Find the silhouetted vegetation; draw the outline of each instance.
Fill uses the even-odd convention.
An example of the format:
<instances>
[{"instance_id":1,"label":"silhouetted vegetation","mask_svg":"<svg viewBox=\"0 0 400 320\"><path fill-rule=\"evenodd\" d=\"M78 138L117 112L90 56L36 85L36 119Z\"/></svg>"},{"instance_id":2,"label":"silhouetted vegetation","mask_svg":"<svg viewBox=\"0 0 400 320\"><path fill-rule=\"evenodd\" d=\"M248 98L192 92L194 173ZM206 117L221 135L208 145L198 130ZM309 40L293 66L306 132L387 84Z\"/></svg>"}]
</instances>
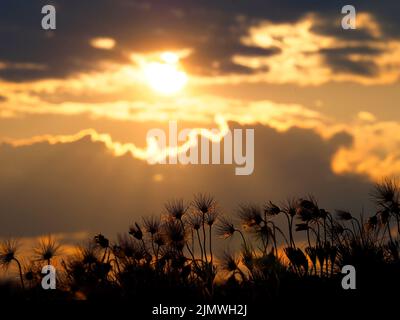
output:
<instances>
[{"instance_id":1,"label":"silhouetted vegetation","mask_svg":"<svg viewBox=\"0 0 400 320\"><path fill-rule=\"evenodd\" d=\"M190 204L182 200L172 200L165 205L165 213L160 217L146 217L132 224L126 234L118 235L116 241L111 241L102 234L97 235L85 245L79 246L75 255L60 258L57 277L57 290L44 291L41 287L41 267L52 262L60 252L59 245L50 238L41 242L34 250L34 259L24 266L18 257L18 242L8 241L2 244L0 254L0 265L6 268L15 263L19 275L20 289L4 284L1 288L3 296L13 296L29 300L42 299L127 301L135 298L159 303L178 300L182 302L219 301L247 303L306 297L335 297L351 295L340 286L342 277L341 270L344 265L353 265L357 271L357 295L383 295L386 289L398 287L399 283L400 204L399 187L395 180L388 179L376 185L371 195L378 210L372 215L356 217L348 211L338 210L333 213L321 208L314 198L294 199L278 204L269 201L263 207L252 204L242 204L235 215L223 215L216 201L212 196L204 194L196 195ZM216 250L216 242L223 239L236 238L235 245L222 253Z\"/></svg>"}]
</instances>

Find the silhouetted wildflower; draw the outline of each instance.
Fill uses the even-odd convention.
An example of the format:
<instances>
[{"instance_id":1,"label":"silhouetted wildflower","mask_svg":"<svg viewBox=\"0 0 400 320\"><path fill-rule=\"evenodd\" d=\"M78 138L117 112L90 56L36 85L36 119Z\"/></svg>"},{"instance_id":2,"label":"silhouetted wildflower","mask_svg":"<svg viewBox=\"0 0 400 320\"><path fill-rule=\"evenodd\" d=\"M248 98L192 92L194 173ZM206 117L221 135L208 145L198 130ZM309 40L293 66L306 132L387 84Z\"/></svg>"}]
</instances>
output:
<instances>
[{"instance_id":1,"label":"silhouetted wildflower","mask_svg":"<svg viewBox=\"0 0 400 320\"><path fill-rule=\"evenodd\" d=\"M296 214L296 209L297 205L296 200L292 199L288 199L285 203L282 209L283 212L292 217L294 217Z\"/></svg>"},{"instance_id":2,"label":"silhouetted wildflower","mask_svg":"<svg viewBox=\"0 0 400 320\"><path fill-rule=\"evenodd\" d=\"M197 212L193 212L195 213L191 214L188 220L190 226L195 230L199 230L201 227L202 223L202 219L201 215Z\"/></svg>"},{"instance_id":3,"label":"silhouetted wildflower","mask_svg":"<svg viewBox=\"0 0 400 320\"><path fill-rule=\"evenodd\" d=\"M96 235L94 239L96 243L97 244L102 248L104 249L109 247L109 241L104 235L100 234L99 234L97 235Z\"/></svg>"},{"instance_id":4,"label":"silhouetted wildflower","mask_svg":"<svg viewBox=\"0 0 400 320\"><path fill-rule=\"evenodd\" d=\"M142 240L143 238L143 233L138 223L134 222L136 223L130 227L130 229L129 234L130 234L135 238L138 240Z\"/></svg>"},{"instance_id":5,"label":"silhouetted wildflower","mask_svg":"<svg viewBox=\"0 0 400 320\"><path fill-rule=\"evenodd\" d=\"M399 186L397 180L389 178L385 178L381 183L378 183L374 185L374 189L371 195L375 201L378 205L383 205L391 203L395 203L399 201Z\"/></svg>"},{"instance_id":6,"label":"silhouetted wildflower","mask_svg":"<svg viewBox=\"0 0 400 320\"><path fill-rule=\"evenodd\" d=\"M353 217L352 217L351 213L348 212L343 210L336 210L336 214L339 220L342 220L347 221L352 220Z\"/></svg>"},{"instance_id":7,"label":"silhouetted wildflower","mask_svg":"<svg viewBox=\"0 0 400 320\"><path fill-rule=\"evenodd\" d=\"M328 212L324 209L319 209L319 217L322 219L326 219L328 215Z\"/></svg>"},{"instance_id":8,"label":"silhouetted wildflower","mask_svg":"<svg viewBox=\"0 0 400 320\"><path fill-rule=\"evenodd\" d=\"M160 247L166 244L166 242L165 238L162 233L157 233L156 235L155 233L154 239L155 240L153 240L156 245Z\"/></svg>"},{"instance_id":9,"label":"silhouetted wildflower","mask_svg":"<svg viewBox=\"0 0 400 320\"><path fill-rule=\"evenodd\" d=\"M205 220L205 221L208 226L212 226L215 222L219 214L219 212L215 210L210 210L206 213Z\"/></svg>"},{"instance_id":10,"label":"silhouetted wildflower","mask_svg":"<svg viewBox=\"0 0 400 320\"><path fill-rule=\"evenodd\" d=\"M300 199L297 206L296 211L297 216L304 222L309 222L317 220L319 217L319 210L317 204L313 201L305 199Z\"/></svg>"},{"instance_id":11,"label":"silhouetted wildflower","mask_svg":"<svg viewBox=\"0 0 400 320\"><path fill-rule=\"evenodd\" d=\"M234 224L229 220L223 217L221 218L217 228L217 235L227 238L231 236L235 233L236 230Z\"/></svg>"},{"instance_id":12,"label":"silhouetted wildflower","mask_svg":"<svg viewBox=\"0 0 400 320\"><path fill-rule=\"evenodd\" d=\"M172 217L178 220L181 220L184 215L187 211L188 210L188 206L184 203L183 199L176 199L178 200L173 200L166 203L165 206L166 209L168 213Z\"/></svg>"},{"instance_id":13,"label":"silhouetted wildflower","mask_svg":"<svg viewBox=\"0 0 400 320\"><path fill-rule=\"evenodd\" d=\"M240 206L238 215L244 225L248 227L252 227L256 225L260 225L263 220L261 211L260 210L258 206L249 204L250 205L242 205Z\"/></svg>"},{"instance_id":14,"label":"silhouetted wildflower","mask_svg":"<svg viewBox=\"0 0 400 320\"><path fill-rule=\"evenodd\" d=\"M40 240L38 245L34 250L34 251L36 255L36 259L39 261L44 261L48 263L49 264L51 264L51 259L60 254L60 245L56 243L56 241L49 236L49 237Z\"/></svg>"},{"instance_id":15,"label":"silhouetted wildflower","mask_svg":"<svg viewBox=\"0 0 400 320\"><path fill-rule=\"evenodd\" d=\"M32 286L39 283L41 281L42 277L41 271L39 267L34 263L33 264L32 262L27 265L26 264L23 268L24 279Z\"/></svg>"},{"instance_id":16,"label":"silhouetted wildflower","mask_svg":"<svg viewBox=\"0 0 400 320\"><path fill-rule=\"evenodd\" d=\"M226 271L231 272L237 271L239 263L239 259L229 252L224 252L223 255L221 263L221 268Z\"/></svg>"},{"instance_id":17,"label":"silhouetted wildflower","mask_svg":"<svg viewBox=\"0 0 400 320\"><path fill-rule=\"evenodd\" d=\"M213 208L215 204L215 200L214 199L211 195L205 194L197 194L193 202L194 205L198 210L204 214L206 213Z\"/></svg>"},{"instance_id":18,"label":"silhouetted wildflower","mask_svg":"<svg viewBox=\"0 0 400 320\"><path fill-rule=\"evenodd\" d=\"M376 215L369 217L369 218L367 222L367 227L371 229L375 229L377 227L378 223L378 219L377 215Z\"/></svg>"},{"instance_id":19,"label":"silhouetted wildflower","mask_svg":"<svg viewBox=\"0 0 400 320\"><path fill-rule=\"evenodd\" d=\"M185 231L182 225L179 221L168 221L164 226L165 235L171 245L177 248L182 249L184 245L185 235Z\"/></svg>"},{"instance_id":20,"label":"silhouetted wildflower","mask_svg":"<svg viewBox=\"0 0 400 320\"><path fill-rule=\"evenodd\" d=\"M81 258L82 263L90 265L99 261L100 257L100 255L98 247L92 242L88 242L85 246L82 246L78 247L78 252Z\"/></svg>"},{"instance_id":21,"label":"silhouetted wildflower","mask_svg":"<svg viewBox=\"0 0 400 320\"><path fill-rule=\"evenodd\" d=\"M15 240L7 240L2 243L0 247L0 264L3 268L7 269L9 266L16 258L17 253L19 248L19 243Z\"/></svg>"},{"instance_id":22,"label":"silhouetted wildflower","mask_svg":"<svg viewBox=\"0 0 400 320\"><path fill-rule=\"evenodd\" d=\"M118 235L118 245L117 249L118 254L122 257L134 258L139 260L144 257L142 256L144 255L143 251L144 251L142 246L138 244L139 243L133 240L135 239L130 238L125 234L123 235Z\"/></svg>"},{"instance_id":23,"label":"silhouetted wildflower","mask_svg":"<svg viewBox=\"0 0 400 320\"><path fill-rule=\"evenodd\" d=\"M274 204L273 204L270 200L268 204L264 206L264 211L267 215L271 216L278 215L281 211L281 210L278 206Z\"/></svg>"},{"instance_id":24,"label":"silhouetted wildflower","mask_svg":"<svg viewBox=\"0 0 400 320\"><path fill-rule=\"evenodd\" d=\"M17 264L19 272L21 284L22 288L24 288L24 282L21 264L19 260L16 256L18 251L19 245L18 241L14 240L8 240L3 242L0 246L0 266L6 269L8 269L8 268L13 261Z\"/></svg>"},{"instance_id":25,"label":"silhouetted wildflower","mask_svg":"<svg viewBox=\"0 0 400 320\"><path fill-rule=\"evenodd\" d=\"M154 235L159 231L160 227L160 220L152 216L151 217L145 218L143 218L143 222L145 230L152 235Z\"/></svg>"}]
</instances>

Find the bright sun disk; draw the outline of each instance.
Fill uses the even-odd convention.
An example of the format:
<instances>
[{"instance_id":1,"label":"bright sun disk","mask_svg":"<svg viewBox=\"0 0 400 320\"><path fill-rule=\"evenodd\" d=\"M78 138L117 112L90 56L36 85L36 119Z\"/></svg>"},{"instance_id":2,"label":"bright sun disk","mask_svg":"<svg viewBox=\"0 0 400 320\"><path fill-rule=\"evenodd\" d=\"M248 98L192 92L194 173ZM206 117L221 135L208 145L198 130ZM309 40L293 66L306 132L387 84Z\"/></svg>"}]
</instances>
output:
<instances>
[{"instance_id":1,"label":"bright sun disk","mask_svg":"<svg viewBox=\"0 0 400 320\"><path fill-rule=\"evenodd\" d=\"M144 72L147 82L152 89L157 92L163 94L167 95L174 94L178 92L183 89L187 82L187 75L184 71L179 68L178 64L179 60L179 56L174 53L170 52L164 52L160 57L163 62L151 62L146 64L144 68Z\"/></svg>"}]
</instances>

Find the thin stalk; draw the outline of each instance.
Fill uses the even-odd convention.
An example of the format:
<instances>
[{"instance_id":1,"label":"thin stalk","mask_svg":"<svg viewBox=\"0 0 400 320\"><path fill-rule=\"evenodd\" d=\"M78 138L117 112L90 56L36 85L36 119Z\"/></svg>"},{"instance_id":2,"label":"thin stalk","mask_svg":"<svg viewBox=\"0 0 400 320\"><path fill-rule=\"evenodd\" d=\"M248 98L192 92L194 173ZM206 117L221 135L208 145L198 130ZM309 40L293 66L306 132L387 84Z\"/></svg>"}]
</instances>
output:
<instances>
[{"instance_id":1,"label":"thin stalk","mask_svg":"<svg viewBox=\"0 0 400 320\"><path fill-rule=\"evenodd\" d=\"M389 236L390 242L393 243L393 239L391 233L390 226L390 222L388 219L387 224L387 229Z\"/></svg>"},{"instance_id":2,"label":"thin stalk","mask_svg":"<svg viewBox=\"0 0 400 320\"><path fill-rule=\"evenodd\" d=\"M275 253L276 259L278 256L278 252L277 248L276 235L275 225L272 222L273 230L273 238Z\"/></svg>"},{"instance_id":3,"label":"thin stalk","mask_svg":"<svg viewBox=\"0 0 400 320\"><path fill-rule=\"evenodd\" d=\"M23 277L22 268L20 263L18 259L17 258L13 258L13 260L17 263L19 271L20 278L21 284L23 290L25 289L24 280L23 282Z\"/></svg>"},{"instance_id":4,"label":"thin stalk","mask_svg":"<svg viewBox=\"0 0 400 320\"><path fill-rule=\"evenodd\" d=\"M213 259L212 244L212 227L210 224L209 229L209 248L211 260L210 259L211 266L212 268Z\"/></svg>"},{"instance_id":5,"label":"thin stalk","mask_svg":"<svg viewBox=\"0 0 400 320\"><path fill-rule=\"evenodd\" d=\"M311 244L310 237L309 229L308 227L306 231L307 233L307 238L309 247L311 248Z\"/></svg>"},{"instance_id":6,"label":"thin stalk","mask_svg":"<svg viewBox=\"0 0 400 320\"><path fill-rule=\"evenodd\" d=\"M156 255L156 253L154 243L154 237L152 233L151 235L151 244L154 255Z\"/></svg>"},{"instance_id":7,"label":"thin stalk","mask_svg":"<svg viewBox=\"0 0 400 320\"><path fill-rule=\"evenodd\" d=\"M356 218L352 218L352 222L354 220L356 223L358 227L361 239L363 244L364 244L364 238L361 226L359 222Z\"/></svg>"},{"instance_id":8,"label":"thin stalk","mask_svg":"<svg viewBox=\"0 0 400 320\"><path fill-rule=\"evenodd\" d=\"M202 223L203 239L203 244L204 254L204 258L206 263L208 262L206 248L206 239L205 222L205 213L203 213L202 216Z\"/></svg>"},{"instance_id":9,"label":"thin stalk","mask_svg":"<svg viewBox=\"0 0 400 320\"><path fill-rule=\"evenodd\" d=\"M290 228L289 226L290 236L291 238L293 243L293 247L296 248L296 244L293 236L293 218L295 217L291 216L290 221Z\"/></svg>"},{"instance_id":10,"label":"thin stalk","mask_svg":"<svg viewBox=\"0 0 400 320\"><path fill-rule=\"evenodd\" d=\"M191 230L191 242L192 242L191 244L193 253L195 253L195 249L194 236L194 232L192 228Z\"/></svg>"},{"instance_id":11,"label":"thin stalk","mask_svg":"<svg viewBox=\"0 0 400 320\"><path fill-rule=\"evenodd\" d=\"M247 247L248 249L246 240L245 238L242 232L240 232L242 231L238 229L234 230L239 233L243 241L243 243L246 249Z\"/></svg>"},{"instance_id":12,"label":"thin stalk","mask_svg":"<svg viewBox=\"0 0 400 320\"><path fill-rule=\"evenodd\" d=\"M397 236L400 237L400 220L398 216L396 214L397 229Z\"/></svg>"},{"instance_id":13,"label":"thin stalk","mask_svg":"<svg viewBox=\"0 0 400 320\"><path fill-rule=\"evenodd\" d=\"M203 251L200 235L199 231L197 228L196 232L198 240L201 253L201 259L203 262Z\"/></svg>"},{"instance_id":14,"label":"thin stalk","mask_svg":"<svg viewBox=\"0 0 400 320\"><path fill-rule=\"evenodd\" d=\"M286 243L287 246L290 247L289 243L287 239L287 238L283 232L279 227L275 226L276 230L278 230L280 234L281 234L283 238Z\"/></svg>"},{"instance_id":15,"label":"thin stalk","mask_svg":"<svg viewBox=\"0 0 400 320\"><path fill-rule=\"evenodd\" d=\"M295 245L293 241L293 238L291 230L292 229L290 220L289 215L285 213L285 215L287 219L288 227L289 235L290 243L290 247L296 248L295 247Z\"/></svg>"}]
</instances>

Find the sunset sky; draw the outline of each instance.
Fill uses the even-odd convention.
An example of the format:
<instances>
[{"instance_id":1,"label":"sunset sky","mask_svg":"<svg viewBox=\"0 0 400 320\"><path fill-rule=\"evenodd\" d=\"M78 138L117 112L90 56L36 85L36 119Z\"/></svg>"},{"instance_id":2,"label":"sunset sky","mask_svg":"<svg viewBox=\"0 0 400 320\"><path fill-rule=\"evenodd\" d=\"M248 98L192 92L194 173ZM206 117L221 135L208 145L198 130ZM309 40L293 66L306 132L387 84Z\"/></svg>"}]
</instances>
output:
<instances>
[{"instance_id":1,"label":"sunset sky","mask_svg":"<svg viewBox=\"0 0 400 320\"><path fill-rule=\"evenodd\" d=\"M163 213L163 203L172 198L183 198L189 201L196 192L212 193L219 202L224 213L230 215L239 203L252 201L262 204L268 200L279 202L289 197L314 195L322 207L348 209L358 213L374 209L369 197L372 183L385 177L400 175L400 2L389 0L373 1L253 0L116 0L44 1L2 0L0 7L0 237L34 237L49 233L62 234L67 240L88 233L101 232L111 236L126 231L130 223L143 215ZM255 169L251 176L235 176L234 165L149 165L142 155L146 148L146 133L153 128L168 128L168 120L177 121L179 128L221 128L215 117L219 117L232 128L255 128ZM57 11L57 30L41 30L41 7L46 4L53 4ZM353 4L357 11L357 30L343 30L341 8L347 4Z\"/></svg>"}]
</instances>

